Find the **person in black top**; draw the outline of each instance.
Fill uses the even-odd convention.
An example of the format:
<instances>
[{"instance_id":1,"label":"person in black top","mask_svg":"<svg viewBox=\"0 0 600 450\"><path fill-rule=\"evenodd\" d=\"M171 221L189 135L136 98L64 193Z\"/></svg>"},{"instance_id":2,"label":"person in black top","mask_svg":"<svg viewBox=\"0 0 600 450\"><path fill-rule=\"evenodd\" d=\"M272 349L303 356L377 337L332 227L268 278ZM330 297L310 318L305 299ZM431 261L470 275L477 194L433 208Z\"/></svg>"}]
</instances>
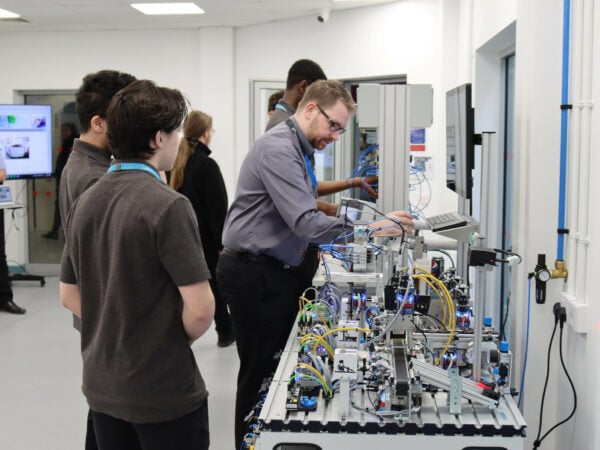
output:
<instances>
[{"instance_id":1,"label":"person in black top","mask_svg":"<svg viewBox=\"0 0 600 450\"><path fill-rule=\"evenodd\" d=\"M45 238L56 240L58 239L58 233L61 223L59 200L59 188L62 172L67 163L69 157L72 151L75 139L79 137L75 124L67 122L61 125L61 131L62 143L58 150L58 155L56 161L54 176L56 180L56 195L54 217L52 229L47 234L41 235Z\"/></svg>"},{"instance_id":2,"label":"person in black top","mask_svg":"<svg viewBox=\"0 0 600 450\"><path fill-rule=\"evenodd\" d=\"M183 130L184 137L181 141L177 157L170 175L170 183L173 188L187 197L193 205L197 218L205 257L211 276L210 284L215 298L215 324L218 337L217 346L226 347L235 342L232 326L232 321L226 304L220 295L216 280L216 267L222 247L221 237L228 206L228 200L225 184L218 164L210 157L211 151L208 146L215 131L212 127L212 117L205 113L197 110L192 110L185 119Z\"/></svg>"},{"instance_id":3,"label":"person in black top","mask_svg":"<svg viewBox=\"0 0 600 450\"><path fill-rule=\"evenodd\" d=\"M26 310L13 302L13 293L10 282L9 271L6 258L5 249L4 220L4 210L0 210L0 311L2 311L14 314L25 314ZM0 154L0 184L7 179L7 171L1 151Z\"/></svg>"}]
</instances>

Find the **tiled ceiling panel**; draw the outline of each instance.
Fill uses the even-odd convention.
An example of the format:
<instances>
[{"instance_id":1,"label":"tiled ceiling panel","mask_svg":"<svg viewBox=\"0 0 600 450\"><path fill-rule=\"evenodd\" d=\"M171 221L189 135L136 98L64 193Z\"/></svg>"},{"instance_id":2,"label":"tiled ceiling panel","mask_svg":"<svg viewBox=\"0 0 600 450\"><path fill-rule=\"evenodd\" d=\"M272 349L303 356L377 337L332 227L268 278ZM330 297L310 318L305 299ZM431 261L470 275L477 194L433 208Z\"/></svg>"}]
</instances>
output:
<instances>
[{"instance_id":1,"label":"tiled ceiling panel","mask_svg":"<svg viewBox=\"0 0 600 450\"><path fill-rule=\"evenodd\" d=\"M333 11L366 6L381 3L388 3L394 0L381 0L334 2L330 0L198 0L194 2L204 10L206 14L187 16L145 16L131 7L130 3L156 2L156 0L0 0L0 8L9 10L21 15L24 20L0 20L0 32L9 31L137 30L144 29L184 29L220 26L238 27L314 15L325 9Z\"/></svg>"}]
</instances>

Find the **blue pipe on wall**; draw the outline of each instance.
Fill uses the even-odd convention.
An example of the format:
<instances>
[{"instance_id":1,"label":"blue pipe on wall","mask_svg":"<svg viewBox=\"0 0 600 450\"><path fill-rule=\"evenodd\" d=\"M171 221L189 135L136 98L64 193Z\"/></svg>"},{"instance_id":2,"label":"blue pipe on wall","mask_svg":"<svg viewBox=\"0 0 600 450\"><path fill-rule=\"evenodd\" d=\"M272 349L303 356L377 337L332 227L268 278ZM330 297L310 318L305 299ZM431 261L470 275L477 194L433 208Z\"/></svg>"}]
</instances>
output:
<instances>
[{"instance_id":1,"label":"blue pipe on wall","mask_svg":"<svg viewBox=\"0 0 600 450\"><path fill-rule=\"evenodd\" d=\"M565 204L566 196L567 146L568 111L567 107L568 101L569 69L570 18L570 0L564 0L563 21L563 41L562 64L562 83L561 106L560 168L559 187L558 228L557 253L557 261L564 261L564 245L565 235L563 230L565 229L565 212L566 208Z\"/></svg>"}]
</instances>

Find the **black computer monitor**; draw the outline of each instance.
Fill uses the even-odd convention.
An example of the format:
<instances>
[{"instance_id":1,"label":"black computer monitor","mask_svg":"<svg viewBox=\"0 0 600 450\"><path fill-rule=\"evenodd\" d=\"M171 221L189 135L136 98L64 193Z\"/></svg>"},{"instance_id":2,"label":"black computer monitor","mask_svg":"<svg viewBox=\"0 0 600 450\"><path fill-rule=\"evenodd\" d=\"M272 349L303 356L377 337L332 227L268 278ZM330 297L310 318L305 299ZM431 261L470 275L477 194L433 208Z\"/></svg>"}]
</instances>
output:
<instances>
[{"instance_id":1,"label":"black computer monitor","mask_svg":"<svg viewBox=\"0 0 600 450\"><path fill-rule=\"evenodd\" d=\"M446 183L448 188L454 191L465 200L472 200L472 195L474 160L474 112L471 102L471 84L465 84L450 90L446 94Z\"/></svg>"}]
</instances>

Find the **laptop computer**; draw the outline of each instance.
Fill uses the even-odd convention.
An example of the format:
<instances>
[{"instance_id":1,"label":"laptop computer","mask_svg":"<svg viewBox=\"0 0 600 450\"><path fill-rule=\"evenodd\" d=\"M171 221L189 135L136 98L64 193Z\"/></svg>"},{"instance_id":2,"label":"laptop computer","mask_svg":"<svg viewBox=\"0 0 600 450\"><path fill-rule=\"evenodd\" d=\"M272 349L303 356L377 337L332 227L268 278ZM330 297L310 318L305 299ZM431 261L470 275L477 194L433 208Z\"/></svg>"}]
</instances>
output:
<instances>
[{"instance_id":1,"label":"laptop computer","mask_svg":"<svg viewBox=\"0 0 600 450\"><path fill-rule=\"evenodd\" d=\"M15 206L15 204L10 186L6 185L0 185L0 208L8 208L12 206Z\"/></svg>"}]
</instances>

